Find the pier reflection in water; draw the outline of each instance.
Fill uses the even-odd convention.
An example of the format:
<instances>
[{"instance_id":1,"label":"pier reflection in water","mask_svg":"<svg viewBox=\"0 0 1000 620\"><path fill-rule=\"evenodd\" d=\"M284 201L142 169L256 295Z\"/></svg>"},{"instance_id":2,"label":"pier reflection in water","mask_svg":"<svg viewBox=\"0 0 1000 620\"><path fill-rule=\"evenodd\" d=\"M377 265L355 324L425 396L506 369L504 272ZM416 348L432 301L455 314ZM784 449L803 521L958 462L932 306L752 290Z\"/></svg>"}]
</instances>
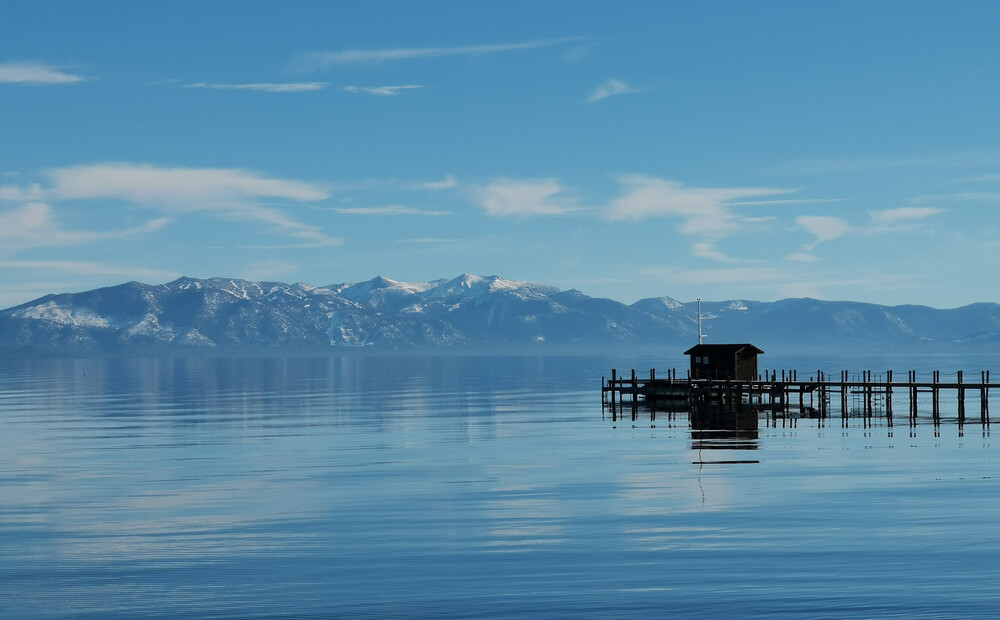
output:
<instances>
[{"instance_id":1,"label":"pier reflection in water","mask_svg":"<svg viewBox=\"0 0 1000 620\"><path fill-rule=\"evenodd\" d=\"M739 400L709 398L686 400L671 399L667 400L648 400L643 403L633 402L628 408L620 405L605 408L605 413L613 422L629 420L634 423L645 417L655 426L658 416L672 423L686 416L690 426L692 449L697 450L711 449L728 450L754 450L758 449L760 407Z\"/></svg>"}]
</instances>

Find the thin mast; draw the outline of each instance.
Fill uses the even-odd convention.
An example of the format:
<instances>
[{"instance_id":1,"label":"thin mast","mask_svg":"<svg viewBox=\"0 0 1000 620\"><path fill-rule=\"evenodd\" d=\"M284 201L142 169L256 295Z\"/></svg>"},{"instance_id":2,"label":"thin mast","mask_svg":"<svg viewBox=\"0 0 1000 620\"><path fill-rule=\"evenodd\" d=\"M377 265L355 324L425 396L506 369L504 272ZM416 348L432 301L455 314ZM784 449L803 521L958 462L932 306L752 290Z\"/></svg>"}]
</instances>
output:
<instances>
[{"instance_id":1,"label":"thin mast","mask_svg":"<svg viewBox=\"0 0 1000 620\"><path fill-rule=\"evenodd\" d=\"M703 343L703 339L705 336L702 329L702 319L701 302L701 298L697 298L698 306L698 321L699 341L699 345Z\"/></svg>"}]
</instances>

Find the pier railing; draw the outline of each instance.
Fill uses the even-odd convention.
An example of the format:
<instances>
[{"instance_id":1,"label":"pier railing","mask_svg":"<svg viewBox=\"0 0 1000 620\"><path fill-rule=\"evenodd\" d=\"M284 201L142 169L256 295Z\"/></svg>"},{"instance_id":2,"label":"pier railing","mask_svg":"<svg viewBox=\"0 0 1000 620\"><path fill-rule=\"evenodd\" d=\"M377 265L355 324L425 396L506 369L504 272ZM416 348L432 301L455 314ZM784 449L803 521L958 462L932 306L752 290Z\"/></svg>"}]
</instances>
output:
<instances>
[{"instance_id":1,"label":"pier railing","mask_svg":"<svg viewBox=\"0 0 1000 620\"><path fill-rule=\"evenodd\" d=\"M645 406L655 410L679 410L699 403L728 408L756 408L777 415L794 415L824 418L839 413L843 417L884 415L889 425L893 425L894 407L903 404L907 405L907 416L913 424L919 416L921 396L930 398L930 415L936 424L941 422L943 393L949 406L953 397L958 423L965 423L967 415L967 401L978 395L980 420L984 425L990 422L989 404L990 392L1000 387L1000 383L991 383L989 371L982 371L971 382L961 370L943 379L940 370L920 377L916 371L908 370L904 381L890 370L877 374L869 370L852 374L845 370L834 376L818 369L815 374L800 378L797 371L769 371L750 379L692 379L687 372L683 378L678 377L676 370L668 370L665 377L658 378L655 370L650 370L648 376L638 376L633 368L628 376L619 375L613 368L610 379L602 377L602 402L614 411L619 408Z\"/></svg>"}]
</instances>

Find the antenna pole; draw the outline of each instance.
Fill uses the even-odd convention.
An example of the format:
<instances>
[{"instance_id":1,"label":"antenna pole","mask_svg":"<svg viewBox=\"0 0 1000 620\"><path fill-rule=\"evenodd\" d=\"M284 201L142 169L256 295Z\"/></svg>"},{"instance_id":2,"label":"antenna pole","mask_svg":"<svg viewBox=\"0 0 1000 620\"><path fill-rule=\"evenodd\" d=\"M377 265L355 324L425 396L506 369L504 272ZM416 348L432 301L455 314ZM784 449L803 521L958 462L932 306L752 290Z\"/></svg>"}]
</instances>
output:
<instances>
[{"instance_id":1,"label":"antenna pole","mask_svg":"<svg viewBox=\"0 0 1000 620\"><path fill-rule=\"evenodd\" d=\"M702 344L704 336L702 328L702 319L701 302L701 298L697 298L698 306L698 322L699 340L699 344Z\"/></svg>"}]
</instances>

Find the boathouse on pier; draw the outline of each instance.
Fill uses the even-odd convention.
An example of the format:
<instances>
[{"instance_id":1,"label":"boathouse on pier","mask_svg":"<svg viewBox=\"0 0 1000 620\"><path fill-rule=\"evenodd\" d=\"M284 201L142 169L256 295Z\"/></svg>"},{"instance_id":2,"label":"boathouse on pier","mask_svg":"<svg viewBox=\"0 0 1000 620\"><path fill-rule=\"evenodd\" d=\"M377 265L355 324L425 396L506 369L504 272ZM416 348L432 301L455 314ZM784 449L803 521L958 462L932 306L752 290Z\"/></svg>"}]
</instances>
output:
<instances>
[{"instance_id":1,"label":"boathouse on pier","mask_svg":"<svg viewBox=\"0 0 1000 620\"><path fill-rule=\"evenodd\" d=\"M743 343L739 344L698 344L683 353L690 356L690 379L725 379L751 381L756 380L758 371L757 356L765 352L751 344Z\"/></svg>"}]
</instances>

